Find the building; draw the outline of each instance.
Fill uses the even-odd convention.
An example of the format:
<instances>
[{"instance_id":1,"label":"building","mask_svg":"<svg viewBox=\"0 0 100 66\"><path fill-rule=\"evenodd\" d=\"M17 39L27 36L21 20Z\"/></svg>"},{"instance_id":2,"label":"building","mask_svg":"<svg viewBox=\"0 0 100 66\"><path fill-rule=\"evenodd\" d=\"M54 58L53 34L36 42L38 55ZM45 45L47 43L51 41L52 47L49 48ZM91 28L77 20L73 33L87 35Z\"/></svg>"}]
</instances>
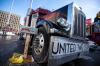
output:
<instances>
[{"instance_id":1,"label":"building","mask_svg":"<svg viewBox=\"0 0 100 66\"><path fill-rule=\"evenodd\" d=\"M11 13L10 17L9 24L7 24L8 20L8 19L10 12L8 12L0 10L0 31L7 32L17 33L19 31L20 25L20 16L19 16L15 14Z\"/></svg>"}]
</instances>

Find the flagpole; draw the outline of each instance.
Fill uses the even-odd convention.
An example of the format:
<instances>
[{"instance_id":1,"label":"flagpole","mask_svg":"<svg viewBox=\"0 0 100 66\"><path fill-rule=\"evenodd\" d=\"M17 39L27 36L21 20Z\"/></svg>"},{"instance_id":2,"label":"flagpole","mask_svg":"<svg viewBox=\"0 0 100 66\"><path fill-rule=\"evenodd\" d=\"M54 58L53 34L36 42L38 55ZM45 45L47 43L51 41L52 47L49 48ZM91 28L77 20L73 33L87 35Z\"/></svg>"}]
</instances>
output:
<instances>
[{"instance_id":1,"label":"flagpole","mask_svg":"<svg viewBox=\"0 0 100 66\"><path fill-rule=\"evenodd\" d=\"M6 25L3 29L5 34L6 34L6 30L5 32L6 27L9 27L11 25L9 24L10 20L11 12L9 12L7 21ZM14 0L12 0L11 7L10 6L10 11L12 11L12 8L14 4Z\"/></svg>"},{"instance_id":2,"label":"flagpole","mask_svg":"<svg viewBox=\"0 0 100 66\"><path fill-rule=\"evenodd\" d=\"M33 8L32 7L33 0L30 0L29 8Z\"/></svg>"},{"instance_id":3,"label":"flagpole","mask_svg":"<svg viewBox=\"0 0 100 66\"><path fill-rule=\"evenodd\" d=\"M11 14L11 12L9 13L8 18L7 25L9 25L10 18ZM12 0L12 5L11 3L10 11L13 11L12 10L12 8L14 4L14 0Z\"/></svg>"},{"instance_id":4,"label":"flagpole","mask_svg":"<svg viewBox=\"0 0 100 66\"><path fill-rule=\"evenodd\" d=\"M27 58L28 52L29 43L31 39L30 34L26 33L25 34L26 39L25 42L24 53L23 57L26 58ZM33 0L30 0L29 5L29 6L26 17L26 26L29 26L29 20L30 14L32 10L32 4Z\"/></svg>"}]
</instances>

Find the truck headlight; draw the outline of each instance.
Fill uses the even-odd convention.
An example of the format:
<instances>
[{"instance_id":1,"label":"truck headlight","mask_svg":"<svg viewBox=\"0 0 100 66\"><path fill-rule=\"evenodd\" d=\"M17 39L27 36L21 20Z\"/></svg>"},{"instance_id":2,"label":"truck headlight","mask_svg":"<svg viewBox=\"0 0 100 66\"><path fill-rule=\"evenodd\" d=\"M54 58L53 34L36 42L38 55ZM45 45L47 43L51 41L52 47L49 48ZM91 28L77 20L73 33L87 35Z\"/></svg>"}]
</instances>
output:
<instances>
[{"instance_id":1,"label":"truck headlight","mask_svg":"<svg viewBox=\"0 0 100 66\"><path fill-rule=\"evenodd\" d=\"M64 18L62 17L58 17L60 18L57 18L57 22L60 26L65 27L66 27L66 22L68 21Z\"/></svg>"}]
</instances>

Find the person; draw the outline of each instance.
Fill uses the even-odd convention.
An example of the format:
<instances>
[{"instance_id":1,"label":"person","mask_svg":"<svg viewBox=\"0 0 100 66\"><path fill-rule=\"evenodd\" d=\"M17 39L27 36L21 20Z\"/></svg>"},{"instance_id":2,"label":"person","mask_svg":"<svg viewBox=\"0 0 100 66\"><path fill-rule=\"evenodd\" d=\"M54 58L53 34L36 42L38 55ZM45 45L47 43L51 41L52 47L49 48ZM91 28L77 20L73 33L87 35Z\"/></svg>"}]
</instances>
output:
<instances>
[{"instance_id":1,"label":"person","mask_svg":"<svg viewBox=\"0 0 100 66\"><path fill-rule=\"evenodd\" d=\"M21 33L19 34L20 38L18 39L23 40L24 40L24 39L23 35L25 34Z\"/></svg>"}]
</instances>

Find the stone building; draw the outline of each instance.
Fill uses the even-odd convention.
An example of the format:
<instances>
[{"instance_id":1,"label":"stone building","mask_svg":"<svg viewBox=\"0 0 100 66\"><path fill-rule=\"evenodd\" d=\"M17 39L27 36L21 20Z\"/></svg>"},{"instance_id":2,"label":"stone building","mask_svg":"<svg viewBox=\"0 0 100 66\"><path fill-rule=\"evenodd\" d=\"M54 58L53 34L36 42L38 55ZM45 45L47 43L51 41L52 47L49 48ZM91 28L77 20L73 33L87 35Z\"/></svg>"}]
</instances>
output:
<instances>
[{"instance_id":1,"label":"stone building","mask_svg":"<svg viewBox=\"0 0 100 66\"><path fill-rule=\"evenodd\" d=\"M20 16L12 13L0 10L0 31L8 32L17 33L19 31L20 25ZM8 22L9 15L10 13L10 19L8 24Z\"/></svg>"}]
</instances>

